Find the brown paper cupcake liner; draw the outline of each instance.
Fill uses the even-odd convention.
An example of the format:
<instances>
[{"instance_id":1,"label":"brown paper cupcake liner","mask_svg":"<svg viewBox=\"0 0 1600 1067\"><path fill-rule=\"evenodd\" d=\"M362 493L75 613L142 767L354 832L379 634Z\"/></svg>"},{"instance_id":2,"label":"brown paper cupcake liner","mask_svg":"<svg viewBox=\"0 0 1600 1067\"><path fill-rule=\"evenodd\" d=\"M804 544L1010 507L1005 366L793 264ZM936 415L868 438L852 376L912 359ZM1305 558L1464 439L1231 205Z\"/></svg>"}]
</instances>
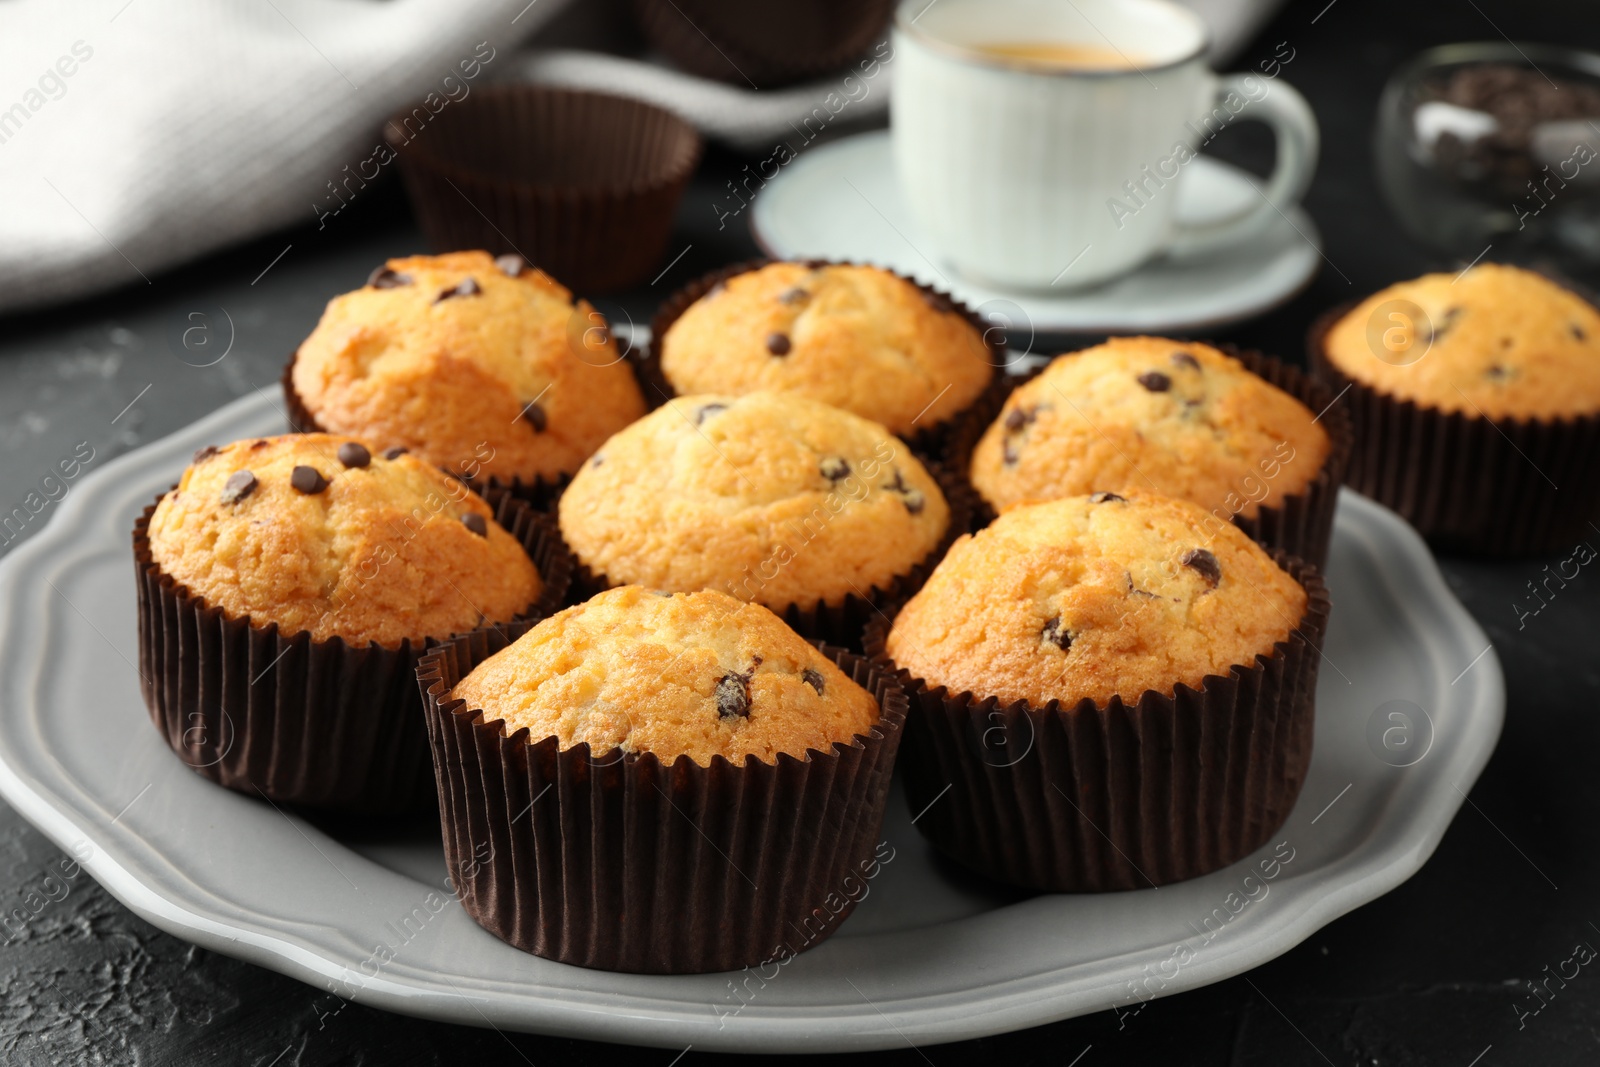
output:
<instances>
[{"instance_id":1,"label":"brown paper cupcake liner","mask_svg":"<svg viewBox=\"0 0 1600 1067\"><path fill-rule=\"evenodd\" d=\"M1145 888L1193 878L1230 865L1266 843L1287 819L1310 766L1316 680L1329 607L1325 586L1315 567L1278 551L1273 558L1308 591L1308 607L1298 626L1267 655L1203 680L1198 690L1180 684L1170 696L1148 690L1131 706L1115 696L1103 705L1087 699L1070 706L1053 701L1041 707L934 688L894 664L884 650L890 624L878 618L868 625L864 644L874 666L897 673L911 698L902 767L909 805L920 831L940 850L966 867L1005 883L1042 891L1091 892Z\"/></svg>"},{"instance_id":2,"label":"brown paper cupcake liner","mask_svg":"<svg viewBox=\"0 0 1600 1067\"><path fill-rule=\"evenodd\" d=\"M894 578L885 586L874 585L862 596L852 592L834 606L821 601L813 605L790 604L781 608L771 608L789 627L807 639L859 652L861 635L868 620L918 591L958 537L969 531L976 495L969 485L934 463L923 463L938 482L950 509L950 521L940 542L907 572ZM593 571L568 545L567 550L575 561L570 597L573 603L580 603L616 585L606 574Z\"/></svg>"},{"instance_id":3,"label":"brown paper cupcake liner","mask_svg":"<svg viewBox=\"0 0 1600 1067\"><path fill-rule=\"evenodd\" d=\"M521 950L584 967L643 973L690 973L729 970L784 958L820 942L836 930L876 871L873 857L908 703L896 681L843 649L823 649L844 671L878 698L881 719L869 733L798 758L782 754L772 764L751 758L740 767L717 755L707 767L682 756L664 764L655 754L591 753L587 743L562 751L555 736L534 740L525 727L507 736L505 723L448 697L458 679L509 642L505 634L479 631L436 648L418 666L434 760L447 865L464 908L482 927Z\"/></svg>"},{"instance_id":4,"label":"brown paper cupcake liner","mask_svg":"<svg viewBox=\"0 0 1600 1067\"><path fill-rule=\"evenodd\" d=\"M430 244L438 251L480 247L498 254L517 252L573 290L593 293L623 290L649 278L662 258L682 194L704 147L696 129L669 111L632 98L556 87L509 84L483 87L433 117L421 106L394 114L384 126L386 142L397 152L409 198Z\"/></svg>"},{"instance_id":5,"label":"brown paper cupcake liner","mask_svg":"<svg viewBox=\"0 0 1600 1067\"><path fill-rule=\"evenodd\" d=\"M1600 414L1556 420L1506 418L1496 421L1470 413L1449 413L1379 392L1346 376L1324 355L1325 336L1358 302L1335 307L1316 320L1308 334L1308 351L1313 371L1335 391L1346 391L1339 405L1349 409L1357 442L1346 479L1351 488L1398 512L1437 548L1488 555L1529 555L1569 548L1591 535L1590 521L1600 515Z\"/></svg>"},{"instance_id":6,"label":"brown paper cupcake liner","mask_svg":"<svg viewBox=\"0 0 1600 1067\"><path fill-rule=\"evenodd\" d=\"M529 479L519 475L508 478L496 475L486 478L467 478L459 472L446 469L447 473L485 496L490 490L503 489L541 511L550 511L573 477L573 473L562 473L553 478L538 476ZM332 432L324 429L305 405L292 382L293 370L298 352L291 354L281 379L289 433L313 433ZM636 363L630 363L638 380L638 367ZM645 387L644 381L639 381L642 391Z\"/></svg>"},{"instance_id":7,"label":"brown paper cupcake liner","mask_svg":"<svg viewBox=\"0 0 1600 1067\"><path fill-rule=\"evenodd\" d=\"M275 624L254 627L248 617L235 618L181 586L152 559L148 534L154 503L144 510L133 531L139 626L139 655L143 697L155 724L176 754L200 774L226 787L282 803L351 813L396 814L429 809L437 798L414 670L426 647L449 636L402 642L397 648L313 639L307 631L283 635ZM499 522L523 544L545 584L538 600L513 619L481 628L515 637L562 606L570 583L573 563L551 519L501 490L486 496Z\"/></svg>"},{"instance_id":8,"label":"brown paper cupcake liner","mask_svg":"<svg viewBox=\"0 0 1600 1067\"><path fill-rule=\"evenodd\" d=\"M1314 479L1300 493L1283 495L1278 506L1258 508L1254 516L1232 513L1232 523L1267 550L1278 549L1322 568L1326 563L1340 486L1344 481L1354 444L1354 433L1349 414L1335 401L1338 394L1308 374L1272 356L1223 343L1214 347L1241 361L1249 371L1296 399L1319 417L1329 437L1329 453ZM1005 375L1004 387L987 394L965 414L950 435L942 455L943 465L963 478L969 478L971 456L979 440L1003 410L1012 392L1040 375L1048 364L1021 376ZM974 487L974 532L993 521L996 512L992 506ZM1225 500L1214 502L1213 513L1233 511Z\"/></svg>"},{"instance_id":9,"label":"brown paper cupcake liner","mask_svg":"<svg viewBox=\"0 0 1600 1067\"><path fill-rule=\"evenodd\" d=\"M652 319L650 345L632 349L629 357L636 360L647 403L653 410L678 394L665 375L661 363L661 348L666 332L689 307L719 284L733 277L779 261L763 258L738 263L713 271L689 283L666 300ZM918 288L931 305L941 310L957 311L977 331L988 349L992 375L989 387L979 398L988 395L1005 376L1003 369L1008 359L1002 332L994 328L969 307L951 296L896 271L888 271ZM945 420L903 436L915 451L924 457L937 458L950 431L961 421L965 409ZM846 260L801 259L792 261L811 267L868 265Z\"/></svg>"},{"instance_id":10,"label":"brown paper cupcake liner","mask_svg":"<svg viewBox=\"0 0 1600 1067\"><path fill-rule=\"evenodd\" d=\"M785 4L752 4L742 0L637 0L632 4L639 24L651 44L686 72L754 89L767 89L836 71L860 57L884 32L894 9L894 0L814 0Z\"/></svg>"}]
</instances>

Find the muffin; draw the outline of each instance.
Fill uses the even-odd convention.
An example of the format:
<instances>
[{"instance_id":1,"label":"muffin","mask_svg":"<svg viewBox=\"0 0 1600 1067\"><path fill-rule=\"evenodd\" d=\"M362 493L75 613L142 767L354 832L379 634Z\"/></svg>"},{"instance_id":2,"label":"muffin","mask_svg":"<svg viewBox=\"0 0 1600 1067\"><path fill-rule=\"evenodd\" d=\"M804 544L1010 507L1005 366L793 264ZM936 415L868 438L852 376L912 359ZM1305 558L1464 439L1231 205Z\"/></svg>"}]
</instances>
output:
<instances>
[{"instance_id":1,"label":"muffin","mask_svg":"<svg viewBox=\"0 0 1600 1067\"><path fill-rule=\"evenodd\" d=\"M575 477L559 501L560 531L584 569L591 589L634 583L680 592L711 588L788 615L790 623L806 634L852 644L872 607L911 593L955 531L949 504L938 482L904 443L874 422L799 395L759 392L741 396L713 394L677 398L612 437Z\"/></svg>"},{"instance_id":2,"label":"muffin","mask_svg":"<svg viewBox=\"0 0 1600 1067\"><path fill-rule=\"evenodd\" d=\"M680 594L624 585L547 619L513 642L493 631L479 631L433 650L418 667L437 772L447 862L466 910L486 929L527 952L585 966L636 972L681 973L730 969L787 957L829 936L867 890L907 698L892 679L844 650L817 651L764 608L712 590Z\"/></svg>"},{"instance_id":3,"label":"muffin","mask_svg":"<svg viewBox=\"0 0 1600 1067\"><path fill-rule=\"evenodd\" d=\"M1232 863L1262 845L1287 817L1309 765L1318 653L1328 605L1317 570L1281 553L1274 559L1237 528L1209 523L1207 511L1191 502L1128 490L1125 496L1106 492L1011 508L978 534L958 540L924 586L888 624L878 619L868 627L867 648L886 670L899 670L912 696L905 764L909 802L915 811L949 791L917 824L939 848L971 868L1016 885L1058 891L1134 888L1193 877Z\"/></svg>"},{"instance_id":4,"label":"muffin","mask_svg":"<svg viewBox=\"0 0 1600 1067\"><path fill-rule=\"evenodd\" d=\"M357 810L386 810L425 805L433 790L412 672L425 644L484 625L503 624L549 613L564 597L572 566L548 520L500 492L497 508L417 456L399 451L376 455L354 438L320 434L292 434L201 449L175 488L161 495L135 527L134 546L139 571L141 670L151 714L181 757L226 786L292 803Z\"/></svg>"},{"instance_id":5,"label":"muffin","mask_svg":"<svg viewBox=\"0 0 1600 1067\"><path fill-rule=\"evenodd\" d=\"M1600 510L1600 313L1591 303L1539 273L1487 262L1458 275L1434 274L1392 286L1353 306L1330 311L1313 327L1309 349L1314 368L1335 388L1346 389L1358 441L1349 479L1352 487L1394 509L1441 547L1497 554L1533 553L1567 547L1588 534L1588 523Z\"/></svg>"},{"instance_id":6,"label":"muffin","mask_svg":"<svg viewBox=\"0 0 1600 1067\"><path fill-rule=\"evenodd\" d=\"M983 322L947 297L882 268L810 261L742 264L700 279L668 301L653 323L651 355L666 388L677 394L722 393L740 395L756 391L795 392L872 419L901 436L930 438L982 395L1006 359L1002 342L988 336Z\"/></svg>"},{"instance_id":7,"label":"muffin","mask_svg":"<svg viewBox=\"0 0 1600 1067\"><path fill-rule=\"evenodd\" d=\"M1024 501L1046 500L1101 491L1143 490L1193 501L1211 513L1213 528L1232 522L1270 546L1279 547L1320 564L1325 555L1339 485L1350 441L1344 414L1318 418L1334 396L1279 362L1250 353L1251 366L1206 344L1143 336L1114 338L1101 345L1057 357L1043 371L1014 390L976 438L964 467L980 497L996 512Z\"/></svg>"},{"instance_id":8,"label":"muffin","mask_svg":"<svg viewBox=\"0 0 1600 1067\"><path fill-rule=\"evenodd\" d=\"M524 487L557 482L574 471L611 434L643 414L645 405L636 380L618 352L603 317L583 300L574 303L568 290L514 254L495 258L477 251L394 259L375 271L364 288L334 298L288 367L284 382L293 428L349 433L382 448L402 446L437 466L469 479L489 478Z\"/></svg>"}]
</instances>

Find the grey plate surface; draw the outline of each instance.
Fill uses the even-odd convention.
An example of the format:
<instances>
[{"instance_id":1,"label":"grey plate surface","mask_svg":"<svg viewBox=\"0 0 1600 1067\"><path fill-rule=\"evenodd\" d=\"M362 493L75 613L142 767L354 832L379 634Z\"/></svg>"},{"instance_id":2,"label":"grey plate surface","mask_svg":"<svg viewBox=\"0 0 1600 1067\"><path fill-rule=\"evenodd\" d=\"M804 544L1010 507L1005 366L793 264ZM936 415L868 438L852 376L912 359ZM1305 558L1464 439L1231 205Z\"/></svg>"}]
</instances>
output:
<instances>
[{"instance_id":1,"label":"grey plate surface","mask_svg":"<svg viewBox=\"0 0 1600 1067\"><path fill-rule=\"evenodd\" d=\"M1502 672L1486 637L1448 590L1423 542L1390 512L1347 492L1341 502L1329 581L1335 604L1322 667L1313 769L1285 828L1256 857L1204 878L1155 890L1093 896L1013 895L951 870L925 848L900 795L893 798L883 836L893 853L855 913L835 938L762 978L622 975L563 966L516 951L475 926L448 895L437 825L414 825L383 833L317 824L215 786L183 766L154 731L139 697L129 534L137 512L177 476L195 447L282 429L275 397L257 393L84 477L57 506L50 526L0 563L0 795L64 848L76 848L93 876L136 913L175 935L380 1008L461 1023L676 1048L729 1051L839 1051L937 1043L1008 1031L1189 989L1241 973L1284 952L1336 917L1393 889L1426 861L1494 748L1505 712ZM1259 865L1275 852L1293 857L1262 879ZM1414 707L1406 733L1387 714Z\"/></svg>"}]
</instances>

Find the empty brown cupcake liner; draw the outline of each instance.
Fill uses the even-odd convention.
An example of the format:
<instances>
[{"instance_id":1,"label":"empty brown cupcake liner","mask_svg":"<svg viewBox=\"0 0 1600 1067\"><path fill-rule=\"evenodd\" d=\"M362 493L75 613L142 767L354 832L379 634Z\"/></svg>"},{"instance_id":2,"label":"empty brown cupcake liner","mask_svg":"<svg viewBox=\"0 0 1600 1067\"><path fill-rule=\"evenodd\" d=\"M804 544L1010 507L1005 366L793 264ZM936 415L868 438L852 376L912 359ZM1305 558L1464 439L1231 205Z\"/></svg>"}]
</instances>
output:
<instances>
[{"instance_id":1,"label":"empty brown cupcake liner","mask_svg":"<svg viewBox=\"0 0 1600 1067\"><path fill-rule=\"evenodd\" d=\"M737 263L709 273L689 283L666 300L652 319L650 345L633 348L628 357L635 360L648 405L653 409L679 394L665 376L661 363L661 348L666 332L688 308L718 285L735 276L755 270L775 262L798 262L810 268L865 265L846 260L807 259L784 261L763 258ZM931 306L943 311L957 311L979 334L989 352L991 368L991 381L979 399L994 391L1006 376L1004 372L1008 357L1002 332L994 328L969 307L951 296L896 271L887 271L919 288ZM937 457L948 435L960 422L965 409L944 420L903 436L915 451L926 457Z\"/></svg>"},{"instance_id":2,"label":"empty brown cupcake liner","mask_svg":"<svg viewBox=\"0 0 1600 1067\"><path fill-rule=\"evenodd\" d=\"M1346 392L1340 405L1350 410L1356 442L1346 479L1351 488L1396 511L1438 548L1497 556L1524 555L1566 549L1590 535L1590 521L1600 515L1600 414L1555 420L1506 418L1497 421L1465 412L1446 412L1383 393L1345 375L1326 357L1324 343L1329 330L1360 303L1353 302L1331 309L1316 320L1308 333L1308 353L1313 371L1334 390Z\"/></svg>"},{"instance_id":3,"label":"empty brown cupcake liner","mask_svg":"<svg viewBox=\"0 0 1600 1067\"><path fill-rule=\"evenodd\" d=\"M402 642L397 648L313 639L306 630L285 636L276 625L254 626L248 617L234 618L178 583L153 560L147 533L154 503L141 514L132 533L137 582L140 674L144 699L154 723L175 753L201 775L226 787L292 805L359 814L398 814L429 809L437 798L414 669L425 648L446 637ZM572 577L572 561L551 519L500 489L486 495L499 521L526 549L544 584L540 597L517 617L480 628L516 637L562 606Z\"/></svg>"},{"instance_id":4,"label":"empty brown cupcake liner","mask_svg":"<svg viewBox=\"0 0 1600 1067\"><path fill-rule=\"evenodd\" d=\"M723 23L717 4L672 2L668 0L634 0L633 7L640 26L651 44L686 72L750 88L766 89L834 72L858 58L883 34L892 15L895 0L817 0L798 6L806 12L809 22L823 24L810 40L800 40L780 22L767 26L753 26L746 16L735 33ZM764 5L739 4L746 11L764 11Z\"/></svg>"},{"instance_id":5,"label":"empty brown cupcake liner","mask_svg":"<svg viewBox=\"0 0 1600 1067\"><path fill-rule=\"evenodd\" d=\"M1329 436L1329 452L1318 472L1301 493L1284 495L1276 507L1259 507L1253 517L1234 511L1226 500L1214 503L1211 513L1230 512L1232 523L1266 549L1278 549L1321 568L1326 564L1340 485L1344 482L1354 444L1354 433L1349 414L1336 402L1337 393L1299 369L1264 353L1223 343L1215 347L1242 362L1247 370L1291 396L1315 414ZM1048 363L1022 376L1005 375L1004 388L989 392L969 410L949 436L942 458L944 466L964 478L970 478L970 460L977 443L1002 412L1012 392L1042 374ZM996 513L992 505L974 487L974 531L992 522ZM1239 496L1247 495L1242 485Z\"/></svg>"},{"instance_id":6,"label":"empty brown cupcake liner","mask_svg":"<svg viewBox=\"0 0 1600 1067\"><path fill-rule=\"evenodd\" d=\"M1207 676L1198 689L1179 684L1171 696L1147 690L1132 706L1115 697L1102 705L1087 699L1069 706L1054 700L1040 708L931 687L894 663L884 651L890 624L878 618L868 625L864 643L872 664L899 677L911 700L901 765L909 804L919 830L942 852L970 869L1002 882L1041 891L1090 892L1144 888L1196 877L1235 863L1268 841L1286 820L1305 780L1311 757L1317 672L1329 609L1326 588L1316 568L1277 550L1273 557L1309 594L1306 612L1288 638L1249 665L1233 666L1227 676Z\"/></svg>"},{"instance_id":7,"label":"empty brown cupcake liner","mask_svg":"<svg viewBox=\"0 0 1600 1067\"><path fill-rule=\"evenodd\" d=\"M444 470L483 495L494 489L504 489L542 511L550 510L573 477L572 473L562 473L553 478L538 476L529 479L519 475L508 478L494 474L486 479L466 477L461 471ZM322 427L303 402L292 382L293 370L298 352L291 354L281 379L289 433L316 433L331 432ZM630 363L638 380L638 366ZM646 384L640 381L641 390Z\"/></svg>"},{"instance_id":8,"label":"empty brown cupcake liner","mask_svg":"<svg viewBox=\"0 0 1600 1067\"><path fill-rule=\"evenodd\" d=\"M647 280L663 256L679 202L704 146L695 128L671 112L636 99L597 92L542 86L508 84L484 87L418 127L415 108L397 113L385 124L385 139L398 155L409 198L425 235L436 251L473 248L521 254L569 288L584 292L614 292ZM568 166L575 156L587 173L582 183L569 179L538 181L512 175L538 170L529 157L528 141L543 138L558 143Z\"/></svg>"},{"instance_id":9,"label":"empty brown cupcake liner","mask_svg":"<svg viewBox=\"0 0 1600 1067\"><path fill-rule=\"evenodd\" d=\"M665 763L654 754L592 753L586 743L562 751L555 736L534 740L525 727L507 735L505 723L448 696L455 684L478 663L510 643L505 634L481 630L431 650L417 667L433 754L447 866L464 907L481 926L516 947L542 957L586 967L641 973L692 973L728 970L783 959L830 936L861 897L875 869L873 858L907 706L905 695L894 679L840 648L823 651L879 701L881 718L869 733L796 758L783 753L772 764L751 758L739 766L718 755L705 767L684 756Z\"/></svg>"},{"instance_id":10,"label":"empty brown cupcake liner","mask_svg":"<svg viewBox=\"0 0 1600 1067\"><path fill-rule=\"evenodd\" d=\"M868 620L917 592L957 538L970 530L976 495L969 485L932 462L922 461L939 484L949 506L951 519L940 542L907 572L892 579L885 587L874 585L863 594L849 593L835 606L822 601L809 606L793 603L781 608L770 608L792 629L805 638L860 652L860 637ZM567 550L575 562L571 593L572 603L579 603L617 585L606 574L593 571L569 545Z\"/></svg>"}]
</instances>

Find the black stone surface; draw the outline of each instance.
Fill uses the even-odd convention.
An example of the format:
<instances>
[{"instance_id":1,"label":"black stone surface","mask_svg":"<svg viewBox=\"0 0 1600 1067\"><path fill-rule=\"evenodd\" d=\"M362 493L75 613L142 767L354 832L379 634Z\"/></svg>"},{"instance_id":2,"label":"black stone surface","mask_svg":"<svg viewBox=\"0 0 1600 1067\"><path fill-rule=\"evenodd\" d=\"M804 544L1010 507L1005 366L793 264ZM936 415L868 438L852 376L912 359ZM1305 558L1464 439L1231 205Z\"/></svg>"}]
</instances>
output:
<instances>
[{"instance_id":1,"label":"black stone surface","mask_svg":"<svg viewBox=\"0 0 1600 1067\"><path fill-rule=\"evenodd\" d=\"M1514 606L1551 558L1500 563L1444 558L1449 583L1492 638L1512 691L1505 733L1493 760L1424 870L1392 893L1338 920L1283 957L1236 979L1151 1003L1135 1016L1100 1014L986 1040L840 1059L911 1065L971 1062L1087 1067L1117 1063L1443 1067L1600 1063L1600 973L1586 966L1539 1005L1524 984L1554 971L1580 941L1600 947L1600 580L1588 569L1520 628ZM269 1065L607 1063L673 1064L678 1054L440 1024L364 1008L263 969L187 945L137 919L82 873L66 878L63 854L3 804L0 811L0 1062L11 1064ZM10 510L82 444L95 450L89 470L258 387L272 391L284 361L333 294L359 285L382 259L424 247L392 180L319 231L312 226L275 235L193 265L98 299L0 320L0 510ZM1458 266L1407 241L1381 203L1372 178L1371 121L1386 73L1421 48L1446 41L1512 39L1600 46L1600 18L1591 1L1441 0L1435 3L1292 2L1232 66L1251 69L1286 40L1296 56L1282 74L1311 100L1323 128L1323 161L1307 202L1325 237L1326 262L1311 288L1285 306L1219 337L1298 359L1305 325L1317 311L1405 276ZM613 318L646 321L659 298L698 273L755 252L741 217L716 226L727 180L754 159L713 150L685 198L670 254L689 249L652 287L598 305ZM1248 125L1218 138L1217 153L1258 166L1270 157L1270 137ZM692 1049L676 1063L711 1062Z\"/></svg>"}]
</instances>

